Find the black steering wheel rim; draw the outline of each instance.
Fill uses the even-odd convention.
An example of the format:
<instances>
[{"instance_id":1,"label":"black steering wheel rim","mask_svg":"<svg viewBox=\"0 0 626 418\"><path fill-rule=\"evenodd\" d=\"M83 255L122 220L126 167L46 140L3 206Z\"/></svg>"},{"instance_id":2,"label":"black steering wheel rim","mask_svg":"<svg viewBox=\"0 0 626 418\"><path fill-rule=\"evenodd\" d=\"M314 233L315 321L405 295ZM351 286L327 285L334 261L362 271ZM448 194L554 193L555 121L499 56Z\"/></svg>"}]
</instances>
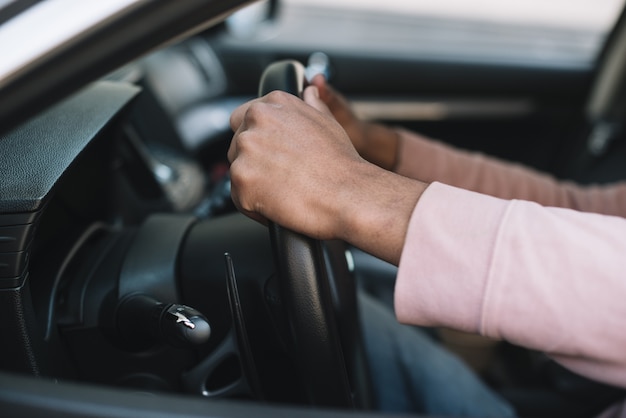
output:
<instances>
[{"instance_id":1,"label":"black steering wheel rim","mask_svg":"<svg viewBox=\"0 0 626 418\"><path fill-rule=\"evenodd\" d=\"M368 408L370 400L367 369L356 311L356 287L352 277L347 278L345 274L328 274L328 268L336 268L337 262L337 244L323 246L322 242L292 231L275 224L269 224L270 237L280 283L281 295L288 317L291 351L308 400L311 404L329 407ZM281 90L300 97L305 85L304 68L298 61L289 60L272 63L264 72L259 87L259 97L275 90ZM339 325L337 315L345 313ZM328 257L329 251L335 251L333 256Z\"/></svg>"}]
</instances>

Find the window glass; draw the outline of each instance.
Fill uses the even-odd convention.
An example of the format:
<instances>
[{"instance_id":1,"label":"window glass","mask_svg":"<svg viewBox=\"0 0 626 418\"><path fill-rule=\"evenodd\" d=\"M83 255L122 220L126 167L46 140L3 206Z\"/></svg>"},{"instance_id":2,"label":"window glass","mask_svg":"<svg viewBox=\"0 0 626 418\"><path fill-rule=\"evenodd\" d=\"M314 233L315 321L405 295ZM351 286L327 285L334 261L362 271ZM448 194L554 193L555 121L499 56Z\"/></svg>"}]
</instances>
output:
<instances>
[{"instance_id":1,"label":"window glass","mask_svg":"<svg viewBox=\"0 0 626 418\"><path fill-rule=\"evenodd\" d=\"M297 4L340 9L352 9L376 11L387 13L400 13L407 15L444 17L468 20L491 21L501 23L514 23L540 26L595 29L605 31L612 26L623 6L625 0L435 0L311 0L281 0L287 4Z\"/></svg>"},{"instance_id":2,"label":"window glass","mask_svg":"<svg viewBox=\"0 0 626 418\"><path fill-rule=\"evenodd\" d=\"M609 32L622 10L625 0L348 0L280 0L286 23L281 29L282 43L314 48L317 44L325 50L339 49L343 50L458 62L481 62L533 66L554 66L560 68L587 68L593 64Z\"/></svg>"}]
</instances>

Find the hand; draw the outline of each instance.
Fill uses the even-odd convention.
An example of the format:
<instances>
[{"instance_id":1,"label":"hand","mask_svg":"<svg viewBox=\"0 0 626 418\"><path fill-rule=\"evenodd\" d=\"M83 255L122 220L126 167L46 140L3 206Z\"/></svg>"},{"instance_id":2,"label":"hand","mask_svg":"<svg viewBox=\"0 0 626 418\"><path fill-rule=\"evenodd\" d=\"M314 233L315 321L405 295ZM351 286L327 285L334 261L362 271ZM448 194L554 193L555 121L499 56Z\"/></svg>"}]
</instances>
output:
<instances>
[{"instance_id":1,"label":"hand","mask_svg":"<svg viewBox=\"0 0 626 418\"><path fill-rule=\"evenodd\" d=\"M396 167L398 147L398 136L394 130L380 124L360 120L354 112L346 98L331 87L322 75L317 74L310 83L318 88L320 98L327 106L335 118L345 130L359 154L369 161L388 170L392 170Z\"/></svg>"},{"instance_id":2,"label":"hand","mask_svg":"<svg viewBox=\"0 0 626 418\"><path fill-rule=\"evenodd\" d=\"M346 98L332 88L320 73L311 80L311 84L318 88L320 98L326 105L339 124L342 126L350 138L356 150L360 153L365 150L367 134L366 123L360 120L355 114Z\"/></svg>"},{"instance_id":3,"label":"hand","mask_svg":"<svg viewBox=\"0 0 626 418\"><path fill-rule=\"evenodd\" d=\"M231 164L232 197L235 204L243 213L262 222L269 219L285 227L318 239L342 239L391 262L398 262L411 213L425 185L380 169L362 159L355 150L344 130L333 117L328 108L319 97L318 89L312 85L304 91L303 101L287 93L274 92L245 104L235 110L231 116L231 126L235 133L227 155Z\"/></svg>"},{"instance_id":4,"label":"hand","mask_svg":"<svg viewBox=\"0 0 626 418\"><path fill-rule=\"evenodd\" d=\"M244 213L258 220L268 218L285 227L322 239L335 238L338 226L334 224L338 218L332 205L335 201L335 193L354 166L362 165L366 162L360 158L343 129L332 117L327 107L319 100L317 88L307 88L304 93L304 101L286 93L276 91L242 106L234 111L231 117L231 126L235 133L228 155L231 165L231 178L235 205Z\"/></svg>"}]
</instances>

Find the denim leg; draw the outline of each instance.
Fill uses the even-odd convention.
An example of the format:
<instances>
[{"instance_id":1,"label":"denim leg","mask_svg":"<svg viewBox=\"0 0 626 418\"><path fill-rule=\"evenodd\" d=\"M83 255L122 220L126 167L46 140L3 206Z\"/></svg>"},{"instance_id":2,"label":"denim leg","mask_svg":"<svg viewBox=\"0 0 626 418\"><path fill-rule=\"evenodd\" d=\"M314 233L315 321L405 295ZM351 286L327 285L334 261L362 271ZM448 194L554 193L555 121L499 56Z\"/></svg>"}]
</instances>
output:
<instances>
[{"instance_id":1,"label":"denim leg","mask_svg":"<svg viewBox=\"0 0 626 418\"><path fill-rule=\"evenodd\" d=\"M513 408L484 384L460 359L416 328L398 323L393 313L386 307L362 291L359 291L359 309L368 360L378 407L380 411L430 414L442 416L471 417L515 417Z\"/></svg>"}]
</instances>

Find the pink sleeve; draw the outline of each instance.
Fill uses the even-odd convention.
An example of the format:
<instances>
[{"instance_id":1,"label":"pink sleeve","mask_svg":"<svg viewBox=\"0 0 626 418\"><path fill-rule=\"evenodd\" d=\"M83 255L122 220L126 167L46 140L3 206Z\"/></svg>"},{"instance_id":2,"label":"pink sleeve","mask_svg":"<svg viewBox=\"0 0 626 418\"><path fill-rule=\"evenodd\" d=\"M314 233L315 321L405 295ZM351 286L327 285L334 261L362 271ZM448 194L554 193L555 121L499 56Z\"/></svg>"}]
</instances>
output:
<instances>
[{"instance_id":1,"label":"pink sleeve","mask_svg":"<svg viewBox=\"0 0 626 418\"><path fill-rule=\"evenodd\" d=\"M521 165L503 161L474 152L463 151L402 129L398 129L400 139L399 160L395 171L399 174L429 183L434 181L506 199L518 199L534 201L546 206L565 207L579 210L613 215L626 216L626 182L604 186L592 186L582 187L570 182L558 181L552 177Z\"/></svg>"},{"instance_id":2,"label":"pink sleeve","mask_svg":"<svg viewBox=\"0 0 626 418\"><path fill-rule=\"evenodd\" d=\"M433 182L421 197L413 213L400 262L395 292L396 313L399 321L428 326L444 326L481 334L546 352L566 366L593 379L626 387L626 237L626 220L616 217L578 212L570 209L548 208L527 201L507 201Z\"/></svg>"}]
</instances>

